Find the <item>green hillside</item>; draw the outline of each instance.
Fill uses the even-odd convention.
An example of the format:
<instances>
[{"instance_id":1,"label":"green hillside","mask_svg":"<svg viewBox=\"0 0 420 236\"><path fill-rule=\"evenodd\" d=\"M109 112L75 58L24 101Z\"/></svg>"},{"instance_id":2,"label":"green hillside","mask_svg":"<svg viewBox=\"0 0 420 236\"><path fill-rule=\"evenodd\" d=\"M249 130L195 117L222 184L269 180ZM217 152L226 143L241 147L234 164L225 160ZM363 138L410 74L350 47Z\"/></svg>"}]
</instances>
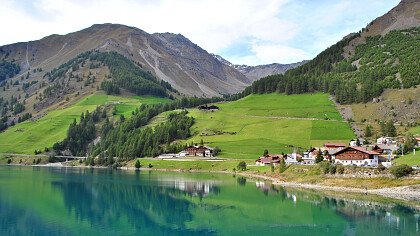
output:
<instances>
[{"instance_id":1,"label":"green hillside","mask_svg":"<svg viewBox=\"0 0 420 236\"><path fill-rule=\"evenodd\" d=\"M49 113L35 122L31 121L27 121L18 124L8 129L0 134L0 153L25 153L32 154L36 148L42 150L46 147L51 147L55 142L63 140L65 137L69 126L73 119L79 119L82 112L91 111L95 109L98 105L111 104L115 105L116 115L122 114L127 117L131 116L131 111L133 111L142 104L146 104L167 103L169 99L164 98L137 96L129 97L125 97L106 95L99 93L84 98L72 106L62 109L55 110Z\"/></svg>"},{"instance_id":2,"label":"green hillside","mask_svg":"<svg viewBox=\"0 0 420 236\"><path fill-rule=\"evenodd\" d=\"M333 104L328 98L328 94L307 94L286 96L273 93L261 95L251 95L236 101L219 104L220 110L213 112L202 111L195 109L190 109L190 115L195 118L195 124L192 128L193 137L186 142L198 143L202 140L211 146L219 146L222 150L221 157L254 159L260 156L265 148L272 153L287 152L299 147L305 149L311 146L318 146L328 141L341 142L346 142L355 137L348 124L344 122Z\"/></svg>"},{"instance_id":3,"label":"green hillside","mask_svg":"<svg viewBox=\"0 0 420 236\"><path fill-rule=\"evenodd\" d=\"M259 93L257 94L277 92L289 94L298 94L317 91L327 92L335 96L337 102L344 104L367 102L381 95L384 90L390 88L407 88L414 87L420 84L420 76L418 72L420 68L420 27L403 30L399 30L393 31L383 36L368 37L365 43L357 46L354 55L347 59L342 56L344 52L344 47L354 38L361 37L358 33L351 37L346 38L325 50L312 60L304 65L288 71L283 75L274 75L263 78L255 82L242 93L238 97Z\"/></svg>"}]
</instances>

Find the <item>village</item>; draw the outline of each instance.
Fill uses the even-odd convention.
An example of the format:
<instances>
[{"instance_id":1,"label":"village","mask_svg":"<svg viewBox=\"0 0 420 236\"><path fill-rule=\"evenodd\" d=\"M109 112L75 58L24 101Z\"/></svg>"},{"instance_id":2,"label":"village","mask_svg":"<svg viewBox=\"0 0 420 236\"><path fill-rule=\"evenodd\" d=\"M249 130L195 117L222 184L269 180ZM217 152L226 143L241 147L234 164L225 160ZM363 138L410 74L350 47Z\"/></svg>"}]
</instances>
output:
<instances>
[{"instance_id":1,"label":"village","mask_svg":"<svg viewBox=\"0 0 420 236\"><path fill-rule=\"evenodd\" d=\"M287 165L295 164L296 165L313 165L320 162L325 161L345 166L354 166L375 168L381 166L388 168L392 166L392 161L400 155L402 144L400 140L396 140L390 137L379 137L374 144L361 144L365 140L359 139L350 140L349 144L341 143L326 143L321 147L312 147L302 152L295 150L291 153L283 154L272 154L265 150L262 156L258 157L255 161L255 166L278 166L282 160ZM162 154L157 158L164 159L176 159L201 160L205 159L210 160L223 160L222 158L218 158L217 154L221 151L218 147L214 148L202 144L200 145L192 145L187 147L181 152L174 154ZM420 138L416 137L416 147L420 147ZM415 148L413 151L415 156Z\"/></svg>"},{"instance_id":2,"label":"village","mask_svg":"<svg viewBox=\"0 0 420 236\"><path fill-rule=\"evenodd\" d=\"M256 160L256 166L278 165L283 158L286 164L301 164L312 165L324 161L328 161L339 165L348 166L371 167L377 167L381 165L387 168L392 167L392 162L398 155L402 143L390 137L379 137L374 144L369 144L361 145L366 140L360 139L355 139L350 141L348 145L344 143L326 143L321 147L312 147L302 153L294 152L290 154L271 154L267 153ZM420 138L416 138L416 146L420 147ZM415 149L413 151L415 154Z\"/></svg>"}]
</instances>

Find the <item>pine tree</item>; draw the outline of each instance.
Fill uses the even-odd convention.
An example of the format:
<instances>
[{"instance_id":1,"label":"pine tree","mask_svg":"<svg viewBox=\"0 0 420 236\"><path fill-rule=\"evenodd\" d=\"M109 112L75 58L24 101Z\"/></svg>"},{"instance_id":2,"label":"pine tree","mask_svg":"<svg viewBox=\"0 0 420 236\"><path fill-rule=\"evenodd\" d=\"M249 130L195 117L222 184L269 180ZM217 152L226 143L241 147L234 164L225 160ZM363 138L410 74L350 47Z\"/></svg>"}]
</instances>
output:
<instances>
[{"instance_id":1,"label":"pine tree","mask_svg":"<svg viewBox=\"0 0 420 236\"><path fill-rule=\"evenodd\" d=\"M371 137L372 135L372 127L369 125L367 125L365 129L365 137Z\"/></svg>"}]
</instances>

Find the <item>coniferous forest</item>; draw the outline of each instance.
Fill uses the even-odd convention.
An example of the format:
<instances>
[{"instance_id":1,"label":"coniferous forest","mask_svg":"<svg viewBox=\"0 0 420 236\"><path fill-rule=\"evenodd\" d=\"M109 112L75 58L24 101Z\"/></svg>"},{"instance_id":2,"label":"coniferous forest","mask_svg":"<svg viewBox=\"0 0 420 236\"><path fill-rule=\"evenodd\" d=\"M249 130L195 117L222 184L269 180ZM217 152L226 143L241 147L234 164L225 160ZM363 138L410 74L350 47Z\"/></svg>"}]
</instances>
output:
<instances>
[{"instance_id":1,"label":"coniferous forest","mask_svg":"<svg viewBox=\"0 0 420 236\"><path fill-rule=\"evenodd\" d=\"M420 84L420 76L419 72L420 68L420 27L405 30L393 31L384 36L367 37L366 43L357 46L354 55L347 59L342 56L345 47L354 37L359 37L358 33L341 41L332 46L321 53L311 61L297 68L289 70L283 76L282 74L265 77L255 82L241 93L232 97L233 100L254 93L254 94L271 93L275 92L289 94L296 94L320 91L332 94L336 97L336 101L342 104L365 102L371 101L372 99L381 95L384 89L391 88L395 89L404 88L409 88Z\"/></svg>"}]
</instances>

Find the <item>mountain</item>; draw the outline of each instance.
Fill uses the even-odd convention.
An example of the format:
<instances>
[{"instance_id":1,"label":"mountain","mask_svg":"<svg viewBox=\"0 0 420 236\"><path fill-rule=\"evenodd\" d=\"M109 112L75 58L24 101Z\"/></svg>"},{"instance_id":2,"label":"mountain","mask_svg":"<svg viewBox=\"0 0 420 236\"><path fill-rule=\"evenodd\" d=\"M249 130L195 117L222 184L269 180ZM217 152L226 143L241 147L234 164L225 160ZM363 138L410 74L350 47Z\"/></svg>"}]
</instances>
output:
<instances>
[{"instance_id":1,"label":"mountain","mask_svg":"<svg viewBox=\"0 0 420 236\"><path fill-rule=\"evenodd\" d=\"M401 2L384 15L377 18L371 22L364 28L359 32L360 36L353 39L344 47L343 56L348 59L354 52L356 46L362 44L366 42L366 38L379 35L383 36L394 30L399 30L412 28L420 26L420 2L417 0L401 0Z\"/></svg>"},{"instance_id":2,"label":"mountain","mask_svg":"<svg viewBox=\"0 0 420 236\"><path fill-rule=\"evenodd\" d=\"M340 41L323 51L312 60L294 69L289 70L283 75L268 76L255 82L239 96L245 96L251 93L260 93L283 92L287 94L305 93L318 91L327 92L334 96L337 102L344 104L367 102L379 97L385 89L405 89L415 87L420 84L420 40L420 1L403 0L400 4L384 15L371 22L368 26L357 33L351 34L345 37Z\"/></svg>"},{"instance_id":3,"label":"mountain","mask_svg":"<svg viewBox=\"0 0 420 236\"><path fill-rule=\"evenodd\" d=\"M275 63L264 65L253 66L243 65L236 65L230 62L219 55L213 54L212 54L214 57L224 64L234 68L240 72L247 77L250 81L255 81L261 78L271 75L279 74L283 74L288 70L295 68L306 63L307 62L306 60L299 62L288 64L283 64Z\"/></svg>"},{"instance_id":4,"label":"mountain","mask_svg":"<svg viewBox=\"0 0 420 236\"><path fill-rule=\"evenodd\" d=\"M305 59L304 61L288 64L283 64L275 63L264 65L253 66L241 65L235 65L234 68L241 72L243 74L249 79L253 81L255 81L261 78L276 74L283 74L287 71L291 69L295 68L306 63L307 62Z\"/></svg>"},{"instance_id":5,"label":"mountain","mask_svg":"<svg viewBox=\"0 0 420 236\"><path fill-rule=\"evenodd\" d=\"M42 72L29 75L41 79L46 73L76 57L80 53L92 50L96 50L105 52L114 51L139 64L144 70L149 71L159 79L170 83L172 87L181 93L190 96L218 96L235 93L242 91L251 81L239 72L232 68L220 62L204 50L180 34L162 33L149 34L137 28L114 24L98 24L77 32L61 35L51 35L42 39L34 41L17 43L0 47L0 58L9 61L13 61L18 64L24 73L35 68L41 68Z\"/></svg>"}]
</instances>

